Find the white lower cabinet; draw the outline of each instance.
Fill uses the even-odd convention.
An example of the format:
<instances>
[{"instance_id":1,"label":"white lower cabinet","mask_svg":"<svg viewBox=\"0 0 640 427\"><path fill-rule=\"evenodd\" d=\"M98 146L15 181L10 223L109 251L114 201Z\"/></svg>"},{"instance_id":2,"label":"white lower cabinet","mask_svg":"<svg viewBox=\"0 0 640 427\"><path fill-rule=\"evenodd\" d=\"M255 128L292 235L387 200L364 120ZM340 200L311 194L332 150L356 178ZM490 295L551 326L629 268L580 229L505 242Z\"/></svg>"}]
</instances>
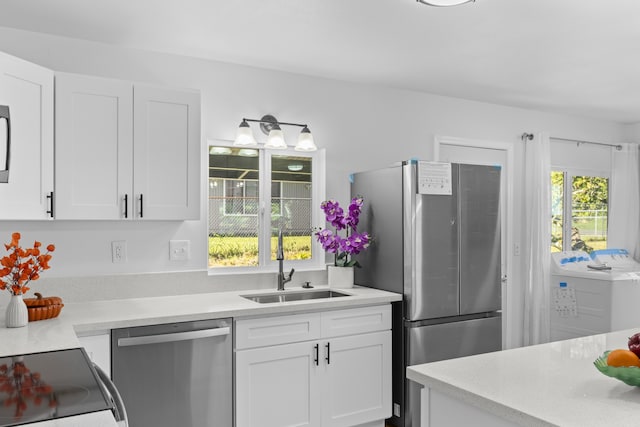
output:
<instances>
[{"instance_id":1,"label":"white lower cabinet","mask_svg":"<svg viewBox=\"0 0 640 427\"><path fill-rule=\"evenodd\" d=\"M110 333L103 333L105 334L94 335L78 336L78 340L87 353L92 362L99 366L110 378L111 374L110 338Z\"/></svg>"},{"instance_id":2,"label":"white lower cabinet","mask_svg":"<svg viewBox=\"0 0 640 427\"><path fill-rule=\"evenodd\" d=\"M236 353L236 426L281 426L320 426L320 402L319 371L314 361L314 349L318 344L304 342L240 351Z\"/></svg>"},{"instance_id":3,"label":"white lower cabinet","mask_svg":"<svg viewBox=\"0 0 640 427\"><path fill-rule=\"evenodd\" d=\"M354 426L374 420L381 420L391 416L391 331L386 331L332 339L325 344L326 364L323 368L323 395L322 426Z\"/></svg>"},{"instance_id":4,"label":"white lower cabinet","mask_svg":"<svg viewBox=\"0 0 640 427\"><path fill-rule=\"evenodd\" d=\"M235 413L236 427L284 427L288 426L339 427L355 426L383 420L391 415L391 308L386 305L307 314L242 320L236 320L235 382L236 386ZM277 345L264 345L271 338Z\"/></svg>"}]
</instances>

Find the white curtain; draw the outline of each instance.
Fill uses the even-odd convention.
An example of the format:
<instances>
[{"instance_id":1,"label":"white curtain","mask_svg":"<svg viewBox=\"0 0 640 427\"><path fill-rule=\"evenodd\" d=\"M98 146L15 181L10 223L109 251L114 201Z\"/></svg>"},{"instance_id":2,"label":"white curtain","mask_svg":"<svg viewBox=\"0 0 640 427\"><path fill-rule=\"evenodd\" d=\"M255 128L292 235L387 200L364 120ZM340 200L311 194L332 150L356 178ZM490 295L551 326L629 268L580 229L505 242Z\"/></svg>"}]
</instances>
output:
<instances>
[{"instance_id":1,"label":"white curtain","mask_svg":"<svg viewBox=\"0 0 640 427\"><path fill-rule=\"evenodd\" d=\"M531 140L525 140L525 214L524 252L525 258L524 333L524 345L530 345L548 342L550 334L549 318L550 282L551 203L550 186L550 139L547 133L539 133Z\"/></svg>"},{"instance_id":2,"label":"white curtain","mask_svg":"<svg viewBox=\"0 0 640 427\"><path fill-rule=\"evenodd\" d=\"M635 259L640 260L640 199L639 148L637 144L622 144L622 150L613 150L611 182L609 187L610 195L608 225L609 223L608 247L627 249Z\"/></svg>"}]
</instances>

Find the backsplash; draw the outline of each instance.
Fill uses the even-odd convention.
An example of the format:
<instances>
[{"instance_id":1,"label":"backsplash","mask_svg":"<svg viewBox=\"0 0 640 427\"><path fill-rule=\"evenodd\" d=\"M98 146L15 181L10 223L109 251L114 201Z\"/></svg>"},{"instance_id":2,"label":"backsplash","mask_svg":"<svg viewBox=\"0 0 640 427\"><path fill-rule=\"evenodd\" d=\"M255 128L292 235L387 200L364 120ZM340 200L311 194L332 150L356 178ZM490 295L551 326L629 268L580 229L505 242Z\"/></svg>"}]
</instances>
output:
<instances>
[{"instance_id":1,"label":"backsplash","mask_svg":"<svg viewBox=\"0 0 640 427\"><path fill-rule=\"evenodd\" d=\"M276 273L209 275L207 271L184 272L112 275L102 276L55 278L42 278L32 284L31 290L24 297L32 298L35 291L45 296L60 296L64 302L77 302L176 295L259 289L277 289ZM293 281L287 284L288 288L299 287L307 281L311 282L311 286L326 284L326 271L321 269L316 271L296 271ZM7 306L10 297L9 292L0 292L0 306Z\"/></svg>"}]
</instances>

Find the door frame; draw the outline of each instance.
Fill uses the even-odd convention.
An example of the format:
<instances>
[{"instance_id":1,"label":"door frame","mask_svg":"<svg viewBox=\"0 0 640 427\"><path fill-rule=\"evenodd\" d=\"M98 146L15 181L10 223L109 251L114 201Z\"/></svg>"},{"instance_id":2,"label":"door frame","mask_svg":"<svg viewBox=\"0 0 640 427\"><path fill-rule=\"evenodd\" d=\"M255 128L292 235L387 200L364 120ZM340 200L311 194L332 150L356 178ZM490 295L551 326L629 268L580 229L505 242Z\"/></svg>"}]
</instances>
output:
<instances>
[{"instance_id":1,"label":"door frame","mask_svg":"<svg viewBox=\"0 0 640 427\"><path fill-rule=\"evenodd\" d=\"M507 165L503 165L505 180L506 202L501 208L503 232L501 235L503 259L502 284L502 337L503 349L517 347L519 331L512 329L516 326L517 298L517 292L509 286L513 279L514 256L519 254L519 245L513 239L515 230L514 223L514 176L515 148L514 144L505 142L434 135L434 159L439 162L441 146L445 145L481 149L487 149L504 151L506 158Z\"/></svg>"}]
</instances>

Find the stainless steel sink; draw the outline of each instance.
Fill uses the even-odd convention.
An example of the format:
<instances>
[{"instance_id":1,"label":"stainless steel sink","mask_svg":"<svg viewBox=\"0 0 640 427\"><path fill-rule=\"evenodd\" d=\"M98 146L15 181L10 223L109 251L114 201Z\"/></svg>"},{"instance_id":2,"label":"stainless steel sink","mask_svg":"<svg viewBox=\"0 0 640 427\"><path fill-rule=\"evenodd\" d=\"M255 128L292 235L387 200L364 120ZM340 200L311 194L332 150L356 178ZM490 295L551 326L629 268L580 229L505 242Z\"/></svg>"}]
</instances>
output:
<instances>
[{"instance_id":1,"label":"stainless steel sink","mask_svg":"<svg viewBox=\"0 0 640 427\"><path fill-rule=\"evenodd\" d=\"M312 290L308 291L297 291L282 293L272 293L248 295L243 295L243 297L252 301L259 303L276 303L296 301L321 299L348 296L350 295L348 294L332 290Z\"/></svg>"}]
</instances>

